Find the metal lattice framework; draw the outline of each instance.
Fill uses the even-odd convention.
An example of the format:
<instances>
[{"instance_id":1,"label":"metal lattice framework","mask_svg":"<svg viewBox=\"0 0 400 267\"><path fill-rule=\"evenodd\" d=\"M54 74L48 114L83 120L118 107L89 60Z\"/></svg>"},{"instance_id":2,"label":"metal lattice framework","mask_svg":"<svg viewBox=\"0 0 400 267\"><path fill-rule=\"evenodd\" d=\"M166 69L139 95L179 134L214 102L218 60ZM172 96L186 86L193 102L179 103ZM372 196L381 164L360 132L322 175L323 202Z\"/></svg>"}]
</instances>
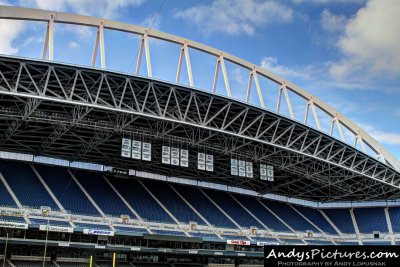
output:
<instances>
[{"instance_id":1,"label":"metal lattice framework","mask_svg":"<svg viewBox=\"0 0 400 267\"><path fill-rule=\"evenodd\" d=\"M164 33L136 26L84 16L30 9L0 6L0 18L45 21L48 25L41 60L30 60L4 56L0 57L0 122L1 128L0 146L2 150L19 151L74 160L82 160L152 171L164 174L227 183L265 193L276 193L299 198L321 201L383 199L398 198L400 193L399 161L364 131L334 109L306 91L279 77L245 61L210 47ZM54 55L54 23L64 23L98 27L92 59L92 67L82 67L52 62ZM112 29L141 35L136 72L139 73L144 52L148 77L105 71L104 29ZM215 173L206 173L190 168L173 169L160 163L160 146L166 143L191 147L190 151L209 150L215 154ZM152 78L152 64L150 57L149 38L156 38L181 45L175 85ZM216 65L213 86L209 92L195 89L189 54L191 48L216 56ZM230 160L232 156L259 162L269 162L275 166L276 182L270 183L255 179L237 178L230 176ZM121 137L127 135L150 140L155 148L151 164L119 158ZM249 77L245 100L239 101L232 98L225 61L229 61L249 70ZM273 81L280 87L276 113L266 111L258 75ZM301 96L306 102L304 123L296 121L289 97L289 91ZM354 143L360 142L363 152L334 137L332 132L335 125L344 140L343 126L354 134ZM317 108L331 115L330 135L320 131ZM215 95L219 69L222 71L227 97ZM179 85L183 59L185 59L190 87ZM253 80L257 90L261 108L250 104L250 91ZM279 114L282 95L286 99L291 119ZM310 109L319 129L312 129L307 124ZM94 68L99 48L102 69ZM378 160L366 153L367 145L382 160ZM191 153L191 165L196 162L196 155Z\"/></svg>"}]
</instances>

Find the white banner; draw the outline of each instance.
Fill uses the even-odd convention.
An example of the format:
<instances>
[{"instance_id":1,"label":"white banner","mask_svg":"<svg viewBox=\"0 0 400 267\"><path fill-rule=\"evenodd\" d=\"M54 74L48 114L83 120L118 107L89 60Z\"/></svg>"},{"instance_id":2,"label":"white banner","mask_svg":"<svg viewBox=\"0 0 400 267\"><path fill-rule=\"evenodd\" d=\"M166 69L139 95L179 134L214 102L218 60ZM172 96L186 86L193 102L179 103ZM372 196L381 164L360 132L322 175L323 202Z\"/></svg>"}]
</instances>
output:
<instances>
[{"instance_id":1,"label":"white banner","mask_svg":"<svg viewBox=\"0 0 400 267\"><path fill-rule=\"evenodd\" d=\"M39 228L39 230L43 231L56 232L73 233L73 228L71 227L52 226L50 225L40 225Z\"/></svg>"},{"instance_id":2,"label":"white banner","mask_svg":"<svg viewBox=\"0 0 400 267\"><path fill-rule=\"evenodd\" d=\"M198 169L201 170L205 170L205 154L203 153L198 153Z\"/></svg>"},{"instance_id":3,"label":"white banner","mask_svg":"<svg viewBox=\"0 0 400 267\"><path fill-rule=\"evenodd\" d=\"M236 245L243 245L248 246L250 245L250 241L238 240L227 240L227 244Z\"/></svg>"},{"instance_id":4,"label":"white banner","mask_svg":"<svg viewBox=\"0 0 400 267\"><path fill-rule=\"evenodd\" d=\"M270 181L274 181L274 173L273 166L269 165L267 165L267 180Z\"/></svg>"},{"instance_id":5,"label":"white banner","mask_svg":"<svg viewBox=\"0 0 400 267\"><path fill-rule=\"evenodd\" d=\"M141 148L142 142L136 140L132 140L132 153L131 157L134 159L141 159Z\"/></svg>"},{"instance_id":6,"label":"white banner","mask_svg":"<svg viewBox=\"0 0 400 267\"><path fill-rule=\"evenodd\" d=\"M253 163L251 162L246 162L246 177L249 178L253 178Z\"/></svg>"},{"instance_id":7,"label":"white banner","mask_svg":"<svg viewBox=\"0 0 400 267\"><path fill-rule=\"evenodd\" d=\"M125 157L130 158L131 156L131 148L132 150L131 144L131 140L129 139L123 138L122 140L121 153L121 157Z\"/></svg>"},{"instance_id":8,"label":"white banner","mask_svg":"<svg viewBox=\"0 0 400 267\"><path fill-rule=\"evenodd\" d=\"M0 222L0 227L12 228L19 229L28 229L28 224L24 223L7 222L1 221Z\"/></svg>"},{"instance_id":9,"label":"white banner","mask_svg":"<svg viewBox=\"0 0 400 267\"><path fill-rule=\"evenodd\" d=\"M149 143L143 142L142 147L143 145L142 150L142 160L147 161L151 161L151 143Z\"/></svg>"},{"instance_id":10,"label":"white banner","mask_svg":"<svg viewBox=\"0 0 400 267\"><path fill-rule=\"evenodd\" d=\"M84 229L83 232L85 234L91 235L108 236L114 236L114 231L104 230L87 229Z\"/></svg>"},{"instance_id":11,"label":"white banner","mask_svg":"<svg viewBox=\"0 0 400 267\"><path fill-rule=\"evenodd\" d=\"M188 150L182 149L180 149L180 166L184 167L188 167L189 165L188 160L189 162L189 155Z\"/></svg>"},{"instance_id":12,"label":"white banner","mask_svg":"<svg viewBox=\"0 0 400 267\"><path fill-rule=\"evenodd\" d=\"M238 160L234 159L231 158L231 175L237 176L238 174Z\"/></svg>"},{"instance_id":13,"label":"white banner","mask_svg":"<svg viewBox=\"0 0 400 267\"><path fill-rule=\"evenodd\" d=\"M239 176L244 177L246 176L246 162L242 160L237 161L239 162L238 167L239 165Z\"/></svg>"},{"instance_id":14,"label":"white banner","mask_svg":"<svg viewBox=\"0 0 400 267\"><path fill-rule=\"evenodd\" d=\"M206 154L206 170L212 172L213 172L213 155Z\"/></svg>"},{"instance_id":15,"label":"white banner","mask_svg":"<svg viewBox=\"0 0 400 267\"><path fill-rule=\"evenodd\" d=\"M275 245L279 245L279 242L275 241L277 242L272 242L258 241L257 244L257 246L262 246Z\"/></svg>"},{"instance_id":16,"label":"white banner","mask_svg":"<svg viewBox=\"0 0 400 267\"><path fill-rule=\"evenodd\" d=\"M171 165L178 166L180 165L179 156L180 158L179 152L179 148L173 147L171 149Z\"/></svg>"},{"instance_id":17,"label":"white banner","mask_svg":"<svg viewBox=\"0 0 400 267\"><path fill-rule=\"evenodd\" d=\"M170 147L166 146L162 146L162 163L165 164L170 164Z\"/></svg>"},{"instance_id":18,"label":"white banner","mask_svg":"<svg viewBox=\"0 0 400 267\"><path fill-rule=\"evenodd\" d=\"M267 180L267 168L265 164L260 164L260 179L263 180Z\"/></svg>"}]
</instances>

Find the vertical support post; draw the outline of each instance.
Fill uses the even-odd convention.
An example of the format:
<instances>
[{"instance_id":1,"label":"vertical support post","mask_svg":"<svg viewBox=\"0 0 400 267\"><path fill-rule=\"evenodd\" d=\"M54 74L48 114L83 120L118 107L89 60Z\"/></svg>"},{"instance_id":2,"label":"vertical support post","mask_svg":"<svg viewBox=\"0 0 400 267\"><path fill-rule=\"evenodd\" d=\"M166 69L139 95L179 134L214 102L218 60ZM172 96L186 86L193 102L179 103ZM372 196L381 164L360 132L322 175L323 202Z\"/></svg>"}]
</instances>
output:
<instances>
[{"instance_id":1,"label":"vertical support post","mask_svg":"<svg viewBox=\"0 0 400 267\"><path fill-rule=\"evenodd\" d=\"M313 102L311 102L311 107L313 114L318 130L321 130L320 124L318 116L316 109L316 108Z\"/></svg>"},{"instance_id":2,"label":"vertical support post","mask_svg":"<svg viewBox=\"0 0 400 267\"><path fill-rule=\"evenodd\" d=\"M192 71L190 59L189 53L189 49L186 41L185 40L184 49L185 58L187 69L189 81L189 85L192 87L194 87L194 83Z\"/></svg>"},{"instance_id":3,"label":"vertical support post","mask_svg":"<svg viewBox=\"0 0 400 267\"><path fill-rule=\"evenodd\" d=\"M184 48L183 45L180 50L180 53L178 63L176 78L176 83L178 84L180 79L181 69L183 58L184 50L183 52Z\"/></svg>"},{"instance_id":4,"label":"vertical support post","mask_svg":"<svg viewBox=\"0 0 400 267\"><path fill-rule=\"evenodd\" d=\"M54 60L54 15L52 14L47 24L46 34L45 37L42 53L42 59L46 59L47 54L48 52L48 56L49 60Z\"/></svg>"},{"instance_id":5,"label":"vertical support post","mask_svg":"<svg viewBox=\"0 0 400 267\"><path fill-rule=\"evenodd\" d=\"M219 70L220 62L220 57L218 57L216 63L216 65L214 74L213 87L213 91L211 92L216 93L216 89L218 81Z\"/></svg>"},{"instance_id":6,"label":"vertical support post","mask_svg":"<svg viewBox=\"0 0 400 267\"><path fill-rule=\"evenodd\" d=\"M105 49L104 36L104 30L103 21L100 22L99 31L99 36L100 54L101 64L101 68L105 69L106 67Z\"/></svg>"},{"instance_id":7,"label":"vertical support post","mask_svg":"<svg viewBox=\"0 0 400 267\"><path fill-rule=\"evenodd\" d=\"M224 79L224 81L228 97L231 97L231 91L229 83L229 81L225 65L223 56L221 53L220 58L220 63Z\"/></svg>"},{"instance_id":8,"label":"vertical support post","mask_svg":"<svg viewBox=\"0 0 400 267\"><path fill-rule=\"evenodd\" d=\"M116 254L114 251L113 256L112 266L115 267L116 265Z\"/></svg>"},{"instance_id":9,"label":"vertical support post","mask_svg":"<svg viewBox=\"0 0 400 267\"><path fill-rule=\"evenodd\" d=\"M135 70L136 75L139 75L140 71L141 63L143 54L144 40L143 35L140 40L140 44L138 53L138 57L136 67L136 72Z\"/></svg>"},{"instance_id":10,"label":"vertical support post","mask_svg":"<svg viewBox=\"0 0 400 267\"><path fill-rule=\"evenodd\" d=\"M46 33L43 46L42 55L42 59L45 60L46 58L48 48L49 36L49 21L48 24L46 28Z\"/></svg>"},{"instance_id":11,"label":"vertical support post","mask_svg":"<svg viewBox=\"0 0 400 267\"><path fill-rule=\"evenodd\" d=\"M329 132L330 136L333 136L333 132L334 126L335 121L334 118L331 118L330 127L330 131Z\"/></svg>"},{"instance_id":12,"label":"vertical support post","mask_svg":"<svg viewBox=\"0 0 400 267\"><path fill-rule=\"evenodd\" d=\"M308 118L310 104L310 101L307 101L306 106L304 121L304 125L305 123L307 126Z\"/></svg>"},{"instance_id":13,"label":"vertical support post","mask_svg":"<svg viewBox=\"0 0 400 267\"><path fill-rule=\"evenodd\" d=\"M260 103L261 106L264 110L265 108L265 106L262 94L261 89L258 78L256 70L254 69L253 75L255 83L256 88L257 90Z\"/></svg>"},{"instance_id":14,"label":"vertical support post","mask_svg":"<svg viewBox=\"0 0 400 267\"><path fill-rule=\"evenodd\" d=\"M95 67L97 58L97 54L99 43L99 28L97 27L96 33L96 37L94 45L92 57L91 62L91 66L94 67Z\"/></svg>"},{"instance_id":15,"label":"vertical support post","mask_svg":"<svg viewBox=\"0 0 400 267\"><path fill-rule=\"evenodd\" d=\"M283 86L279 87L278 96L277 102L276 113L278 113L279 115L281 102L282 92L282 87Z\"/></svg>"},{"instance_id":16,"label":"vertical support post","mask_svg":"<svg viewBox=\"0 0 400 267\"><path fill-rule=\"evenodd\" d=\"M285 96L289 111L290 115L292 119L295 119L295 117L291 102L289 96L288 91L286 86L284 84L283 89L283 91Z\"/></svg>"},{"instance_id":17,"label":"vertical support post","mask_svg":"<svg viewBox=\"0 0 400 267\"><path fill-rule=\"evenodd\" d=\"M91 254L90 259L90 267L94 266L93 265L93 257Z\"/></svg>"},{"instance_id":18,"label":"vertical support post","mask_svg":"<svg viewBox=\"0 0 400 267\"><path fill-rule=\"evenodd\" d=\"M144 46L146 58L146 62L148 77L152 77L152 70L151 63L150 52L148 38L147 31L146 33L143 37Z\"/></svg>"},{"instance_id":19,"label":"vertical support post","mask_svg":"<svg viewBox=\"0 0 400 267\"><path fill-rule=\"evenodd\" d=\"M54 59L54 15L51 15L51 17L49 21L48 28L48 37L49 55L49 60L53 61Z\"/></svg>"},{"instance_id":20,"label":"vertical support post","mask_svg":"<svg viewBox=\"0 0 400 267\"><path fill-rule=\"evenodd\" d=\"M248 81L246 93L246 103L249 103L250 99L251 86L252 86L253 71L251 69L249 72L249 76Z\"/></svg>"}]
</instances>

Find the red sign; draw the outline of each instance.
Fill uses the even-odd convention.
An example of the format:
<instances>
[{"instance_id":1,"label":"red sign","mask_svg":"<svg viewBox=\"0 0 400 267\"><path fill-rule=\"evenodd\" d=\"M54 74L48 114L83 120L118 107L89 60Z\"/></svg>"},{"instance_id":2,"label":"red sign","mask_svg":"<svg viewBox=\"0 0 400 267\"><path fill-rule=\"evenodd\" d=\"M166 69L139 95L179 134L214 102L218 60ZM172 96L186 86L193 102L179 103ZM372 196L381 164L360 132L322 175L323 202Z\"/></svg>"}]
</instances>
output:
<instances>
[{"instance_id":1,"label":"red sign","mask_svg":"<svg viewBox=\"0 0 400 267\"><path fill-rule=\"evenodd\" d=\"M238 240L227 240L227 244L235 245L239 245L248 246L250 245L250 241Z\"/></svg>"}]
</instances>

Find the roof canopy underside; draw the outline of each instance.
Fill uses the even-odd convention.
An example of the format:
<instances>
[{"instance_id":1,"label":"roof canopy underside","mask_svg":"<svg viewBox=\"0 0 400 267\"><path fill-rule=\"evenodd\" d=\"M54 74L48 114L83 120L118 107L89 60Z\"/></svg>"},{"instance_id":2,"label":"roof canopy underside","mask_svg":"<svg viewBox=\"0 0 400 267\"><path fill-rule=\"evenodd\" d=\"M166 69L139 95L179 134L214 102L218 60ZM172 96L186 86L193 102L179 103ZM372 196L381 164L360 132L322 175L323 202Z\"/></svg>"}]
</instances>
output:
<instances>
[{"instance_id":1,"label":"roof canopy underside","mask_svg":"<svg viewBox=\"0 0 400 267\"><path fill-rule=\"evenodd\" d=\"M395 199L400 197L400 174L389 166L328 135L280 115L213 94L146 78L46 62L29 61L15 58L0 57L0 150L22 152L71 160L99 163L129 169L144 170L166 175L227 184L257 191L262 194L271 193L315 201L345 201ZM274 166L275 182L261 181L256 170L254 179L230 176L230 161L232 157L249 161L255 164L266 163ZM152 143L152 162L120 158L121 140L124 136ZM188 149L190 153L190 168L171 167L161 163L161 145L177 146ZM214 172L197 171L197 152L206 152L214 155Z\"/></svg>"}]
</instances>

